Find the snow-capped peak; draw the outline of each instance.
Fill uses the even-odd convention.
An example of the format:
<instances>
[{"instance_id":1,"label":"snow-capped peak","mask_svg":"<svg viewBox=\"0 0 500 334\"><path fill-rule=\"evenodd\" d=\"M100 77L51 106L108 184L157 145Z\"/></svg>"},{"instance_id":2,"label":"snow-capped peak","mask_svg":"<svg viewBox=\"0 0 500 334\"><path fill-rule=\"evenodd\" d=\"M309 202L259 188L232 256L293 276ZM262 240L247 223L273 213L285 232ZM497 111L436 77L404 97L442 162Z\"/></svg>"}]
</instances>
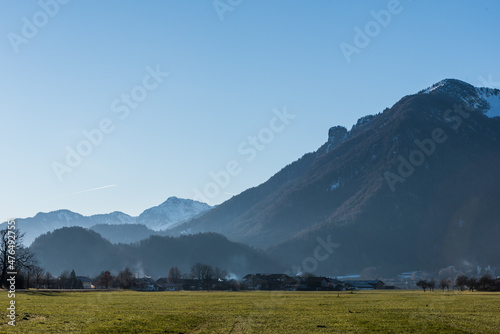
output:
<instances>
[{"instance_id":1,"label":"snow-capped peak","mask_svg":"<svg viewBox=\"0 0 500 334\"><path fill-rule=\"evenodd\" d=\"M176 197L169 197L166 201L159 205L145 211L137 218L139 223L143 224L154 230L162 230L167 229L201 214L212 208L208 204L188 199L180 199Z\"/></svg>"},{"instance_id":2,"label":"snow-capped peak","mask_svg":"<svg viewBox=\"0 0 500 334\"><path fill-rule=\"evenodd\" d=\"M447 79L443 80L442 80L435 84L434 84L430 87L422 91L421 93L426 94L428 94L442 87L446 84L447 80Z\"/></svg>"},{"instance_id":3,"label":"snow-capped peak","mask_svg":"<svg viewBox=\"0 0 500 334\"><path fill-rule=\"evenodd\" d=\"M420 92L422 94L444 94L461 100L466 105L481 112L490 118L495 117L500 117L500 90L485 87L477 88L465 82L455 79L445 79Z\"/></svg>"}]
</instances>

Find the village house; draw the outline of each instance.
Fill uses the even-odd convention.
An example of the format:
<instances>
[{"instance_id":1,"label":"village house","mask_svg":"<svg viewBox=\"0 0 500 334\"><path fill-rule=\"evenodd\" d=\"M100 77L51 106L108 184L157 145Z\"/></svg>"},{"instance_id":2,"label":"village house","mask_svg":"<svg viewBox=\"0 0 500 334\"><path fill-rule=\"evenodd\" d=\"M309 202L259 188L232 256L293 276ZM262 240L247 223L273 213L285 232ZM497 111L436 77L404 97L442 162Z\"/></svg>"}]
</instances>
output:
<instances>
[{"instance_id":1,"label":"village house","mask_svg":"<svg viewBox=\"0 0 500 334\"><path fill-rule=\"evenodd\" d=\"M290 277L285 274L261 274L249 274L243 277L243 284L250 290L283 290L286 282L290 282Z\"/></svg>"},{"instance_id":2,"label":"village house","mask_svg":"<svg viewBox=\"0 0 500 334\"><path fill-rule=\"evenodd\" d=\"M334 278L324 277L305 277L300 280L299 290L310 291L341 291L344 287L343 282L340 281Z\"/></svg>"},{"instance_id":3,"label":"village house","mask_svg":"<svg viewBox=\"0 0 500 334\"><path fill-rule=\"evenodd\" d=\"M158 291L160 290L160 286L149 276L145 276L141 278L136 278L134 284L135 282L135 290L144 291Z\"/></svg>"},{"instance_id":4,"label":"village house","mask_svg":"<svg viewBox=\"0 0 500 334\"><path fill-rule=\"evenodd\" d=\"M382 281L378 280L367 280L365 281L359 280L355 281L351 281L345 282L346 289L349 290L367 290L384 289L384 284Z\"/></svg>"},{"instance_id":5,"label":"village house","mask_svg":"<svg viewBox=\"0 0 500 334\"><path fill-rule=\"evenodd\" d=\"M84 290L85 289L95 289L95 286L91 283L93 282L89 277L81 276L76 276L76 278L82 282Z\"/></svg>"},{"instance_id":6,"label":"village house","mask_svg":"<svg viewBox=\"0 0 500 334\"><path fill-rule=\"evenodd\" d=\"M157 280L156 279L156 284L160 287L160 291L178 291L182 289L182 285L181 281L183 280L180 280L178 284L169 282L167 279L167 278L164 277Z\"/></svg>"}]
</instances>

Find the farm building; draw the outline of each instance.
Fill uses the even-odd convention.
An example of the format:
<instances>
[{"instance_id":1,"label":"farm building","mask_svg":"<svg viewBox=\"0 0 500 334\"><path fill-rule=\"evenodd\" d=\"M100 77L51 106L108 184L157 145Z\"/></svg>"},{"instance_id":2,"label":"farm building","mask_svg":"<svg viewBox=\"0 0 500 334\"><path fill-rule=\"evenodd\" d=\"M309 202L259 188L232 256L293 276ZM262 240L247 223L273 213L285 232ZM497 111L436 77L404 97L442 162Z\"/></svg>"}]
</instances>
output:
<instances>
[{"instance_id":1,"label":"farm building","mask_svg":"<svg viewBox=\"0 0 500 334\"><path fill-rule=\"evenodd\" d=\"M380 289L384 289L384 284L382 281L378 280L373 280L363 281L359 280L357 281L351 281L345 282L346 289L357 290L369 290Z\"/></svg>"},{"instance_id":2,"label":"farm building","mask_svg":"<svg viewBox=\"0 0 500 334\"><path fill-rule=\"evenodd\" d=\"M84 290L85 289L93 289L96 287L92 284L92 280L90 278L83 276L77 276L76 278L82 282Z\"/></svg>"}]
</instances>

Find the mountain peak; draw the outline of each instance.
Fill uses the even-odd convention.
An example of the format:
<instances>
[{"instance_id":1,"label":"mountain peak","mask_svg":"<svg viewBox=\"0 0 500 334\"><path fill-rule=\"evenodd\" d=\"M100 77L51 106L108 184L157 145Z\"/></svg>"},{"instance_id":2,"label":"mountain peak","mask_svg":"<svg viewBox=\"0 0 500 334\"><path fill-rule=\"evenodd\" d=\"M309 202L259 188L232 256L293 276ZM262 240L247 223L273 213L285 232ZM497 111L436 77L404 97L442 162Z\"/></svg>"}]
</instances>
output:
<instances>
[{"instance_id":1,"label":"mountain peak","mask_svg":"<svg viewBox=\"0 0 500 334\"><path fill-rule=\"evenodd\" d=\"M202 205L210 207L208 204L201 202L195 200L189 199L180 198L175 196L170 196L172 197L166 198L168 199L159 205L160 206L169 205L173 205L188 204L193 205L202 204Z\"/></svg>"},{"instance_id":2,"label":"mountain peak","mask_svg":"<svg viewBox=\"0 0 500 334\"><path fill-rule=\"evenodd\" d=\"M457 79L447 78L449 79L444 79L434 84L430 87L421 91L426 94L433 93L442 93L449 94L450 92L454 92L471 93L475 91L475 87L463 81Z\"/></svg>"},{"instance_id":3,"label":"mountain peak","mask_svg":"<svg viewBox=\"0 0 500 334\"><path fill-rule=\"evenodd\" d=\"M166 201L159 205L146 210L138 216L138 222L143 224L156 231L169 228L180 223L199 215L213 208L208 204L188 199L184 199L176 197L169 197Z\"/></svg>"},{"instance_id":4,"label":"mountain peak","mask_svg":"<svg viewBox=\"0 0 500 334\"><path fill-rule=\"evenodd\" d=\"M181 199L179 199L179 198L175 196L170 196L172 197L166 198L168 199L161 204L159 205L164 205L172 203L176 203L181 201Z\"/></svg>"},{"instance_id":5,"label":"mountain peak","mask_svg":"<svg viewBox=\"0 0 500 334\"><path fill-rule=\"evenodd\" d=\"M490 118L500 116L500 90L484 87L478 88L468 83L455 79L444 79L435 84L430 87L419 92L419 94L444 95L458 100L470 108L478 110Z\"/></svg>"},{"instance_id":6,"label":"mountain peak","mask_svg":"<svg viewBox=\"0 0 500 334\"><path fill-rule=\"evenodd\" d=\"M83 216L79 214L69 210L65 209L59 209L61 210L57 210L46 213L44 212L40 212L35 215L34 218L47 218L54 219L55 216L59 219L64 220L69 220L77 218L82 218Z\"/></svg>"}]
</instances>

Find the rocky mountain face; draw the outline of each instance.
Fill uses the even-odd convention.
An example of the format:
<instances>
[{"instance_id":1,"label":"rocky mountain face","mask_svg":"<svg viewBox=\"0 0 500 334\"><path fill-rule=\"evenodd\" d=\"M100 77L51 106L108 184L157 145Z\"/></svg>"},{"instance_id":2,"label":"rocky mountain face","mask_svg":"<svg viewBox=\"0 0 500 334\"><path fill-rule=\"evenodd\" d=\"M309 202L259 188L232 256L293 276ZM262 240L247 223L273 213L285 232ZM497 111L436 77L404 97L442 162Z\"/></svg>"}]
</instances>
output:
<instances>
[{"instance_id":1,"label":"rocky mountain face","mask_svg":"<svg viewBox=\"0 0 500 334\"><path fill-rule=\"evenodd\" d=\"M204 215L169 231L175 235L185 232L218 232L233 240L265 249L292 268L308 271L322 271L328 274L354 272L373 267L384 273L451 265L464 266L485 265L500 266L498 237L500 230L500 207L494 204L500 202L500 175L497 170L500 160L500 100L500 90L477 88L458 80L446 79L417 94L404 97L391 108L375 115L361 118L350 131L342 127L330 128L328 141L314 153L310 153L284 168L265 183L236 196Z\"/></svg>"}]
</instances>

